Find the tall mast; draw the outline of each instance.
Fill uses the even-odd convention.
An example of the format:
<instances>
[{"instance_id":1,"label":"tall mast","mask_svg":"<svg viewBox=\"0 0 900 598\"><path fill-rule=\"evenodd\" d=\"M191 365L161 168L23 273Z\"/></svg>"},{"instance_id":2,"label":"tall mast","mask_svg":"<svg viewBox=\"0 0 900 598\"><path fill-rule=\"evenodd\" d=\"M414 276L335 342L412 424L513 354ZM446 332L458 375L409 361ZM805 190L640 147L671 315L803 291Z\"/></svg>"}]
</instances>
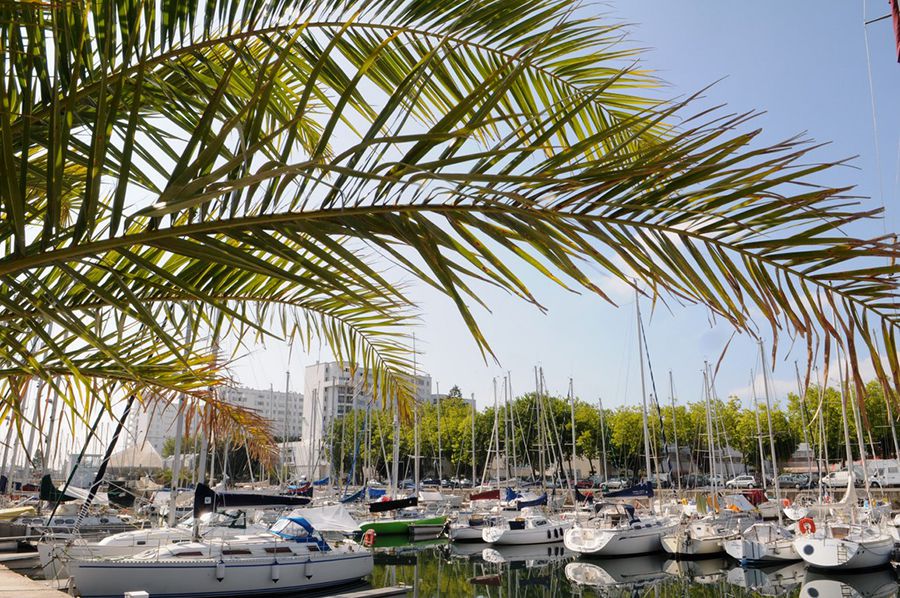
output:
<instances>
[{"instance_id":1,"label":"tall mast","mask_svg":"<svg viewBox=\"0 0 900 598\"><path fill-rule=\"evenodd\" d=\"M509 458L510 453L509 438L509 410L508 387L508 382L505 376L503 378L503 402L504 406L503 415L504 447L504 460L505 478L509 484L510 475Z\"/></svg>"},{"instance_id":2,"label":"tall mast","mask_svg":"<svg viewBox=\"0 0 900 598\"><path fill-rule=\"evenodd\" d=\"M498 493L500 486L500 451L499 428L499 403L497 391L497 380L495 376L493 379L493 390L495 411L494 418L495 458L495 472L497 483Z\"/></svg>"},{"instance_id":3,"label":"tall mast","mask_svg":"<svg viewBox=\"0 0 900 598\"><path fill-rule=\"evenodd\" d=\"M477 411L474 393L471 393L472 414L471 427L471 441L472 463L472 486L474 487L477 474L476 455L475 432L475 423Z\"/></svg>"},{"instance_id":4,"label":"tall mast","mask_svg":"<svg viewBox=\"0 0 900 598\"><path fill-rule=\"evenodd\" d=\"M571 443L572 447L571 451L572 480L573 478L573 493L577 485L578 480L577 475L577 471L575 467L576 445L575 414L575 402L573 386L573 380L570 376L569 385L569 389L571 413Z\"/></svg>"},{"instance_id":5,"label":"tall mast","mask_svg":"<svg viewBox=\"0 0 900 598\"><path fill-rule=\"evenodd\" d=\"M534 369L535 377L535 385L536 393L535 398L537 419L539 443L538 450L540 472L539 470L541 488L544 489L545 482L544 478L545 474L544 445L544 429L542 423L542 418L541 399L542 391L538 374L538 369L536 365Z\"/></svg>"},{"instance_id":6,"label":"tall mast","mask_svg":"<svg viewBox=\"0 0 900 598\"><path fill-rule=\"evenodd\" d=\"M648 410L644 366L644 356L643 343L641 331L641 316L638 291L635 287L636 321L637 327L638 347L640 360L640 372L642 403L643 404L642 415L642 421L644 440L644 444L646 475L646 481L649 482L651 473L651 466L650 443L648 420L647 409ZM651 512L654 512L652 500L651 499Z\"/></svg>"},{"instance_id":7,"label":"tall mast","mask_svg":"<svg viewBox=\"0 0 900 598\"><path fill-rule=\"evenodd\" d=\"M868 499L870 490L870 482L868 473L866 452L862 429L862 422L858 402L858 398L850 388L850 382L849 378L846 380L848 392L853 399L852 404L857 440L859 448L865 488Z\"/></svg>"},{"instance_id":8,"label":"tall mast","mask_svg":"<svg viewBox=\"0 0 900 598\"><path fill-rule=\"evenodd\" d=\"M394 404L393 413L393 438L392 461L392 465L391 488L392 494L397 493L399 489L399 438L400 434L399 405Z\"/></svg>"},{"instance_id":9,"label":"tall mast","mask_svg":"<svg viewBox=\"0 0 900 598\"><path fill-rule=\"evenodd\" d=\"M289 481L289 478L286 465L288 440L288 423L290 376L290 371L286 371L284 407L284 421L282 447L282 468L285 479L285 483ZM274 402L273 404L273 411L274 409Z\"/></svg>"},{"instance_id":10,"label":"tall mast","mask_svg":"<svg viewBox=\"0 0 900 598\"><path fill-rule=\"evenodd\" d=\"M714 451L714 445L711 413L709 379L709 367L708 362L704 362L703 381L704 379L704 395L706 403L706 412L707 440L709 456L709 465L713 494L717 491L716 477L716 469Z\"/></svg>"},{"instance_id":11,"label":"tall mast","mask_svg":"<svg viewBox=\"0 0 900 598\"><path fill-rule=\"evenodd\" d=\"M750 384L752 397L754 404L754 415L755 419L759 454L760 458L760 467L763 489L767 491L767 485L765 463L761 426L759 416L759 402L756 394L755 381L753 370L750 371ZM762 367L764 368L764 362Z\"/></svg>"},{"instance_id":12,"label":"tall mast","mask_svg":"<svg viewBox=\"0 0 900 598\"><path fill-rule=\"evenodd\" d=\"M508 407L510 419L511 442L512 448L512 475L517 478L517 468L518 464L516 448L516 433L514 407L515 402L511 382L511 375L509 371L507 371L507 376L509 391L509 407Z\"/></svg>"},{"instance_id":13,"label":"tall mast","mask_svg":"<svg viewBox=\"0 0 900 598\"><path fill-rule=\"evenodd\" d=\"M418 416L419 412L418 381L416 349L416 337L414 332L412 336L413 348L413 356L414 376L413 381L414 395L413 399L414 427L414 485L415 491L417 494L419 487L420 474L419 467L419 423Z\"/></svg>"},{"instance_id":14,"label":"tall mast","mask_svg":"<svg viewBox=\"0 0 900 598\"><path fill-rule=\"evenodd\" d=\"M811 472L812 465L811 454L812 448L809 437L807 417L805 400L806 394L805 390L802 386L797 361L795 361L795 372L798 391L799 404L801 416L801 421L803 429L803 437L807 447L807 473Z\"/></svg>"},{"instance_id":15,"label":"tall mast","mask_svg":"<svg viewBox=\"0 0 900 598\"><path fill-rule=\"evenodd\" d=\"M441 427L441 399L439 383L438 381L436 384L436 391L437 399L436 397L437 415L437 430L438 452L438 475L439 485L442 485L443 480L442 469L442 450Z\"/></svg>"},{"instance_id":16,"label":"tall mast","mask_svg":"<svg viewBox=\"0 0 900 598\"><path fill-rule=\"evenodd\" d=\"M759 346L766 401L769 439L771 457L772 459L773 477L777 503L781 503L780 487L777 474L777 461L775 449L774 436L772 420L772 410L770 396L768 370L766 366L762 340L759 340ZM782 524L782 510L778 509L779 524Z\"/></svg>"},{"instance_id":17,"label":"tall mast","mask_svg":"<svg viewBox=\"0 0 900 598\"><path fill-rule=\"evenodd\" d=\"M602 455L603 473L604 485L608 482L607 456L606 441L605 415L602 403L602 397L598 397L598 401L600 418L600 431Z\"/></svg>"},{"instance_id":18,"label":"tall mast","mask_svg":"<svg viewBox=\"0 0 900 598\"><path fill-rule=\"evenodd\" d=\"M850 441L849 425L847 407L847 400L844 383L843 372L843 364L838 363L841 403L846 460L848 475L848 491L854 484L854 477L851 440ZM851 513L852 523L856 523L855 510L851 508Z\"/></svg>"},{"instance_id":19,"label":"tall mast","mask_svg":"<svg viewBox=\"0 0 900 598\"><path fill-rule=\"evenodd\" d=\"M678 430L676 413L675 396L673 377L672 371L669 369L670 392L670 396L672 408L672 414L673 430L676 458L676 465L678 473L676 478L678 491L681 492L681 482L682 472L680 458L680 451L678 439Z\"/></svg>"}]
</instances>

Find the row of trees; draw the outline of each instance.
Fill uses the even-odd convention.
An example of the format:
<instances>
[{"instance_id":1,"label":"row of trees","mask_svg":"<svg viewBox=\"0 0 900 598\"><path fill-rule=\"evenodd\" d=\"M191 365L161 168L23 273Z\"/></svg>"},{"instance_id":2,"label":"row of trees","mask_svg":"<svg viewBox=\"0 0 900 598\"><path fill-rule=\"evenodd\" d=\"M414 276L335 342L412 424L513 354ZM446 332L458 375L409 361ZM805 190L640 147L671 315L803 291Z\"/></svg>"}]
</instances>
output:
<instances>
[{"instance_id":1,"label":"row of trees","mask_svg":"<svg viewBox=\"0 0 900 598\"><path fill-rule=\"evenodd\" d=\"M459 396L444 398L439 405L419 405L418 424L422 476L432 476L438 473L438 451L443 458L443 476L481 476L493 453L495 410L493 406L473 413L472 405ZM641 412L638 406L621 406L600 412L598 404L575 398L575 455L587 460L591 473L602 471L604 436L606 444L606 460L610 470L640 475L643 462L643 442ZM789 394L786 401L773 403L771 418L777 458L782 464L806 438L818 452L821 445L818 412L824 413L825 442L830 463L845 459L840 391L828 387L820 404L820 390L811 386L802 402L797 394ZM391 412L374 409L368 412L349 413L337 419L326 437L326 451L332 450L336 471L361 476L362 464L368 463L384 476L390 471L394 429ZM649 420L654 453L659 454L663 442L673 446L676 428L679 446L690 451L701 470L707 469L707 410L705 400L674 405L653 405ZM515 452L517 465L538 474L541 448L536 395L529 392L498 408L500 451ZM735 397L711 400L710 409L715 446L729 446L741 454L744 462L758 468L760 461L756 411ZM541 403L547 425L543 448L548 467L561 452L565 467L571 468L572 446L572 405L565 397L545 396ZM863 401L868 422L863 429L869 455L893 456L894 449L886 403L879 383L869 382ZM414 426L402 426L400 433L400 474L411 477L414 448ZM765 440L762 446L768 460L767 411L761 400L758 415ZM852 438L856 439L856 423L851 409L849 419ZM476 470L472 470L473 415ZM368 419L370 435L364 430ZM859 456L854 440L854 457Z\"/></svg>"}]
</instances>

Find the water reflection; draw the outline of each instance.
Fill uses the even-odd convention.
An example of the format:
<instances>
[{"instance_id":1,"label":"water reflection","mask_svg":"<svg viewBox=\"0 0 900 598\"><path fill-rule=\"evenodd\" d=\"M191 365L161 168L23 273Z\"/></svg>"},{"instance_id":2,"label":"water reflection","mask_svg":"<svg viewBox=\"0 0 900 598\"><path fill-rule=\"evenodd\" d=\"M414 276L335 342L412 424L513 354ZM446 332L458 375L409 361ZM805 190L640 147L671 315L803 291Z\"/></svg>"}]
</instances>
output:
<instances>
[{"instance_id":1,"label":"water reflection","mask_svg":"<svg viewBox=\"0 0 900 598\"><path fill-rule=\"evenodd\" d=\"M538 598L612 596L667 598L746 598L763 597L806 598L884 598L898 595L897 579L892 568L856 574L835 575L808 571L802 562L761 568L742 569L733 561L721 558L681 561L671 560L664 554L612 559L580 559L561 544L518 546L491 546L484 544L449 544L445 540L379 547L375 551L375 570L370 581L373 588L407 583L413 590L410 595L414 598L467 596L481 598Z\"/></svg>"},{"instance_id":2,"label":"water reflection","mask_svg":"<svg viewBox=\"0 0 900 598\"><path fill-rule=\"evenodd\" d=\"M728 583L750 591L761 596L778 596L793 593L804 581L806 574L806 568L804 562L796 562L785 565L781 564L765 567L743 568L732 565L727 574Z\"/></svg>"},{"instance_id":3,"label":"water reflection","mask_svg":"<svg viewBox=\"0 0 900 598\"><path fill-rule=\"evenodd\" d=\"M889 569L882 569L874 571L859 573L836 575L831 574L827 575L812 571L808 572L800 591L800 598L884 598L898 595L898 586L893 570Z\"/></svg>"}]
</instances>

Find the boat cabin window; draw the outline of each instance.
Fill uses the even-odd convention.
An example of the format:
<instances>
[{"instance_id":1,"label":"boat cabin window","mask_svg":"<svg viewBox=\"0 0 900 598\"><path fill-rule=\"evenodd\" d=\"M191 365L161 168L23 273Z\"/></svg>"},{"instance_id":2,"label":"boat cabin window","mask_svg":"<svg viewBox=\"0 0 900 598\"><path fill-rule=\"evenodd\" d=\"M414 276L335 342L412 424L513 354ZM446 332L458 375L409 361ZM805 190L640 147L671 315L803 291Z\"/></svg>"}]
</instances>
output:
<instances>
[{"instance_id":1,"label":"boat cabin window","mask_svg":"<svg viewBox=\"0 0 900 598\"><path fill-rule=\"evenodd\" d=\"M250 555L253 553L248 549L223 549L221 553L225 556L242 555Z\"/></svg>"},{"instance_id":2,"label":"boat cabin window","mask_svg":"<svg viewBox=\"0 0 900 598\"><path fill-rule=\"evenodd\" d=\"M173 556L182 557L188 557L203 556L203 555L202 551L185 551L177 553Z\"/></svg>"},{"instance_id":3,"label":"boat cabin window","mask_svg":"<svg viewBox=\"0 0 900 598\"><path fill-rule=\"evenodd\" d=\"M272 554L293 553L289 547L285 546L278 546L274 547L269 547L265 548L265 552Z\"/></svg>"}]
</instances>

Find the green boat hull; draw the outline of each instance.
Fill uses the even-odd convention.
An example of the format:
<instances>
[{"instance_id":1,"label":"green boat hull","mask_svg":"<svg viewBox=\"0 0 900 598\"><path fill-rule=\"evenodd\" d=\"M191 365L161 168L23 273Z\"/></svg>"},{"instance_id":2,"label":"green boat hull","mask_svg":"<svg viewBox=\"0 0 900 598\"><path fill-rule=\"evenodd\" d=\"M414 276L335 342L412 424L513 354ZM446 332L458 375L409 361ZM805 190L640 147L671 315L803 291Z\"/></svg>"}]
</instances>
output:
<instances>
[{"instance_id":1,"label":"green boat hull","mask_svg":"<svg viewBox=\"0 0 900 598\"><path fill-rule=\"evenodd\" d=\"M446 516L438 516L429 518L417 519L385 520L372 521L361 524L360 527L364 534L370 528L378 535L408 535L410 525L442 525L446 523Z\"/></svg>"}]
</instances>

